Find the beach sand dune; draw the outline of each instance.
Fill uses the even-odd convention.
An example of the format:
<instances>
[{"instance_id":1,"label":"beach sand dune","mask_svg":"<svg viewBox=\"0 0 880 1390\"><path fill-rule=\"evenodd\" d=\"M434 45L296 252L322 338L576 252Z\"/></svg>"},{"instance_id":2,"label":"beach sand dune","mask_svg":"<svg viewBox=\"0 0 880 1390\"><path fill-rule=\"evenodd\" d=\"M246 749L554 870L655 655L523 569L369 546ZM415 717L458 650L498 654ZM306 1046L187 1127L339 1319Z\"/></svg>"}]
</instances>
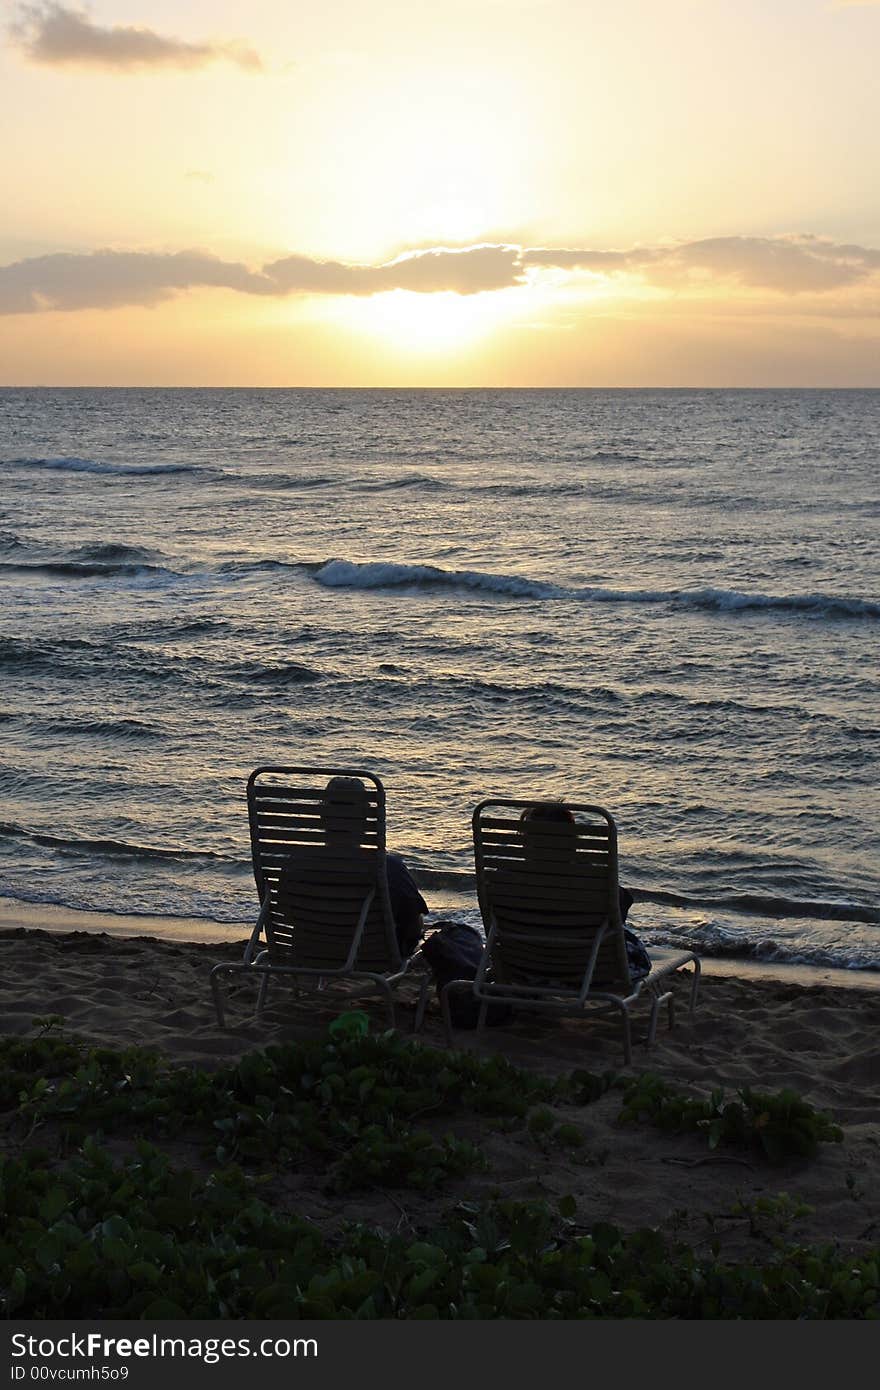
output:
<instances>
[{"instance_id":1,"label":"beach sand dune","mask_svg":"<svg viewBox=\"0 0 880 1390\"><path fill-rule=\"evenodd\" d=\"M286 1187L291 1202L331 1230L344 1219L361 1219L390 1228L426 1226L450 1201L501 1196L558 1198L571 1192L578 1201L578 1221L609 1220L627 1228L655 1224L701 1248L718 1238L724 1253L758 1252L782 1232L772 1217L752 1223L738 1208L782 1192L813 1209L785 1233L802 1244L828 1240L855 1252L880 1243L880 1197L876 1176L880 1147L880 990L854 978L852 987L768 978L713 971L710 963L697 1012L689 1017L683 983L676 1027L668 1032L663 1020L653 1049L642 1045L647 1009L637 1016L632 1074L649 1071L703 1096L722 1085L730 1097L742 1085L770 1091L790 1086L844 1127L844 1143L822 1145L818 1157L771 1166L760 1155L708 1148L702 1135L667 1135L646 1124L621 1127L619 1090L584 1108L561 1108L560 1117L578 1126L585 1140L580 1148L541 1147L521 1133L502 1134L469 1117L453 1128L478 1142L489 1157L490 1168L432 1198L372 1192L329 1199L318 1174L290 1173ZM154 1046L174 1062L215 1067L268 1043L315 1037L353 998L335 990L296 998L286 984L273 985L263 1020L254 1018L255 982L234 983L229 996L229 1028L218 1028L209 993L209 970L216 961L240 959L242 943L192 944L78 931L61 933L21 928L0 931L0 1028L4 1034L27 1035L38 1018L61 1014L69 1031L97 1044ZM486 1055L500 1053L522 1066L553 1075L579 1066L595 1073L623 1070L617 1025L521 1015L521 1022L486 1032L479 1046ZM423 1036L430 1045L444 1046L436 1003L431 1006ZM412 1027L416 989L408 985L399 1013L403 1032ZM367 1005L376 1030L385 1028L382 1006ZM461 1033L461 1046L475 1047L473 1034Z\"/></svg>"}]
</instances>

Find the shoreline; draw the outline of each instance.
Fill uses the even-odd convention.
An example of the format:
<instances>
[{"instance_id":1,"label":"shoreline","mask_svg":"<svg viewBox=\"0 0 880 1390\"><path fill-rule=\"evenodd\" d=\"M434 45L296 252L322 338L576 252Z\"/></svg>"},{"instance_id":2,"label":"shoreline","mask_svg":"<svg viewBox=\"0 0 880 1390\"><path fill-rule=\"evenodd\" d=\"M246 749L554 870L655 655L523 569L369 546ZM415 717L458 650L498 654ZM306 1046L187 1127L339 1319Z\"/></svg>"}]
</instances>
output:
<instances>
[{"instance_id":1,"label":"shoreline","mask_svg":"<svg viewBox=\"0 0 880 1390\"><path fill-rule=\"evenodd\" d=\"M42 931L61 935L79 932L102 934L118 940L149 939L170 944L227 947L249 938L254 921L229 922L189 917L173 917L150 914L122 914L65 907L55 904L33 903L0 895L0 937L19 931ZM837 989L880 990L880 971L848 969L738 957L705 955L700 957L704 974L744 980L787 983L808 987L829 986Z\"/></svg>"}]
</instances>

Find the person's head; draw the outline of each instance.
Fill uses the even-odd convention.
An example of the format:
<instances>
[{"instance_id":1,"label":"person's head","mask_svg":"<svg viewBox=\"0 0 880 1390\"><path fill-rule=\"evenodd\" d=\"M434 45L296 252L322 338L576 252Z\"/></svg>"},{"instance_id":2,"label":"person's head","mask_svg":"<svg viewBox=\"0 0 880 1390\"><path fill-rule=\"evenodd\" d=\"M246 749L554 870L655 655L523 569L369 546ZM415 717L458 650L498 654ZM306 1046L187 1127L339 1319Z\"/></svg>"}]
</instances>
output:
<instances>
[{"instance_id":1,"label":"person's head","mask_svg":"<svg viewBox=\"0 0 880 1390\"><path fill-rule=\"evenodd\" d=\"M366 787L357 777L335 776L330 779L325 788L321 804L321 817L327 837L342 838L359 843L363 835L369 808L369 802Z\"/></svg>"},{"instance_id":2,"label":"person's head","mask_svg":"<svg viewBox=\"0 0 880 1390\"><path fill-rule=\"evenodd\" d=\"M557 801L535 802L523 810L520 817L521 822L558 822L575 823L575 818L573 814L563 803Z\"/></svg>"},{"instance_id":3,"label":"person's head","mask_svg":"<svg viewBox=\"0 0 880 1390\"><path fill-rule=\"evenodd\" d=\"M567 859L576 849L577 838L574 815L561 802L535 802L523 810L520 819L523 829L523 841L526 860L557 859L561 853Z\"/></svg>"}]
</instances>

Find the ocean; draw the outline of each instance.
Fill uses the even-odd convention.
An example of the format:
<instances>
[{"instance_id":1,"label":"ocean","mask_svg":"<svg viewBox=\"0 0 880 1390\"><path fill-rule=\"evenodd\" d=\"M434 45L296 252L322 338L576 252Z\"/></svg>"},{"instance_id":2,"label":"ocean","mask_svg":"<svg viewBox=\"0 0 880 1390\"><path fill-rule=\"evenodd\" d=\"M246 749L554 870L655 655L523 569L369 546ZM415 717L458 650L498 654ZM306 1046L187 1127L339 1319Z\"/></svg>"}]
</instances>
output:
<instances>
[{"instance_id":1,"label":"ocean","mask_svg":"<svg viewBox=\"0 0 880 1390\"><path fill-rule=\"evenodd\" d=\"M630 920L648 943L687 944L705 953L880 971L880 786L878 518L880 514L880 391L4 389L0 393L0 730L0 893L13 899L122 913L220 920L238 937L257 912L243 787L251 767L270 762L365 767L386 783L390 847L405 855L433 911L475 921L470 812L485 795L564 797L606 805L619 824L622 881L637 895Z\"/></svg>"}]
</instances>

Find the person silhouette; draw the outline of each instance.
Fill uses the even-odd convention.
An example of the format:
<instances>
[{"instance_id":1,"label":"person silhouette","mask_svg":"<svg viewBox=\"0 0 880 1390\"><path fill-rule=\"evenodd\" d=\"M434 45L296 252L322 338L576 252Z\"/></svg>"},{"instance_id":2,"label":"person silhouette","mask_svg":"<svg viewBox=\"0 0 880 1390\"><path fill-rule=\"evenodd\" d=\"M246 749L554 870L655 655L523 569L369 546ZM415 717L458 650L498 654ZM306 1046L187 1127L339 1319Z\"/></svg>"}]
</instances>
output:
<instances>
[{"instance_id":1,"label":"person silhouette","mask_svg":"<svg viewBox=\"0 0 880 1390\"><path fill-rule=\"evenodd\" d=\"M342 848L348 851L357 850L363 836L369 808L367 790L360 778L338 775L329 780L324 791L320 809L321 818L327 845ZM430 910L400 854L386 852L385 861L389 896L399 948L404 959L412 954L423 932L425 915Z\"/></svg>"},{"instance_id":2,"label":"person silhouette","mask_svg":"<svg viewBox=\"0 0 880 1390\"><path fill-rule=\"evenodd\" d=\"M547 801L535 803L522 811L520 821L523 826L524 848L527 863L531 856L539 857L542 852L541 842L529 834L529 826L538 826L542 823L568 824L572 826L571 843L572 856L576 851L575 816L562 802ZM618 898L621 921L624 925L624 937L630 973L634 981L650 973L651 965L647 950L635 931L625 925L629 910L634 900L632 892L618 883Z\"/></svg>"}]
</instances>

